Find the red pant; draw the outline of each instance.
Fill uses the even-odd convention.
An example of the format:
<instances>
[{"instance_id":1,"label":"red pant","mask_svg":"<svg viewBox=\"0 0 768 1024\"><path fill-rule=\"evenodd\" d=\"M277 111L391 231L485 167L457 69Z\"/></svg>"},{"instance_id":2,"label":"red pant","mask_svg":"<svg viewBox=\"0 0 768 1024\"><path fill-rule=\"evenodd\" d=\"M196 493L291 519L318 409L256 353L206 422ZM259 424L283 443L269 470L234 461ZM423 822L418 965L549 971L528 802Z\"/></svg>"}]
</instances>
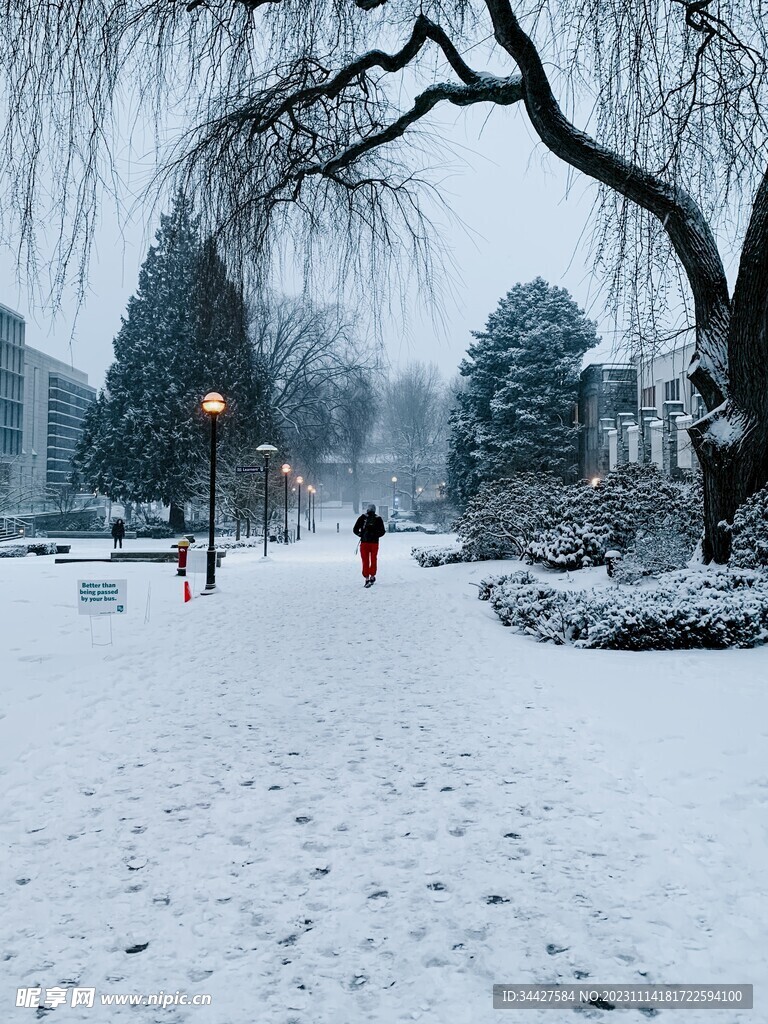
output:
<instances>
[{"instance_id":1,"label":"red pant","mask_svg":"<svg viewBox=\"0 0 768 1024\"><path fill-rule=\"evenodd\" d=\"M377 564L378 544L361 542L360 547L360 552L362 560L362 574L367 578L371 576L375 576L377 571Z\"/></svg>"}]
</instances>

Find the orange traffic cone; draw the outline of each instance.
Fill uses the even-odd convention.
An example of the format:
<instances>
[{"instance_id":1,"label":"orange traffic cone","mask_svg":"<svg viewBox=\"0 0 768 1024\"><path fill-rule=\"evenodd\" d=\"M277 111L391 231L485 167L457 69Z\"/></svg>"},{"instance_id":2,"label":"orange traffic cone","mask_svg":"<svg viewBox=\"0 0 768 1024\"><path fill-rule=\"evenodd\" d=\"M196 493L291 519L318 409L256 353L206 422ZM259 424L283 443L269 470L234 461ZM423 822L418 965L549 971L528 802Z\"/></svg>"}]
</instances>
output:
<instances>
[{"instance_id":1,"label":"orange traffic cone","mask_svg":"<svg viewBox=\"0 0 768 1024\"><path fill-rule=\"evenodd\" d=\"M185 603L192 600L192 594L189 581L184 580L184 601Z\"/></svg>"}]
</instances>

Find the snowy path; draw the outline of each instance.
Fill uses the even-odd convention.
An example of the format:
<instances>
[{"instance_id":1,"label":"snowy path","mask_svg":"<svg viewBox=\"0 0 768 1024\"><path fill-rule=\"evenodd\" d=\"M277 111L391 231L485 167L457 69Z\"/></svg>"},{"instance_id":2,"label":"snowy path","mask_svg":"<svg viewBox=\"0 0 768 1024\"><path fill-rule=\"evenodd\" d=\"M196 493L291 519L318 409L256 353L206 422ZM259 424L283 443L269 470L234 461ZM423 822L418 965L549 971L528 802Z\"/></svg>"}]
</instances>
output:
<instances>
[{"instance_id":1,"label":"snowy path","mask_svg":"<svg viewBox=\"0 0 768 1024\"><path fill-rule=\"evenodd\" d=\"M765 861L768 833L768 651L638 656L541 647L505 631L467 583L489 572L489 565L420 570L408 557L413 536L385 537L378 584L364 592L346 521L339 536L327 521L317 534L263 562L255 552L230 552L220 573L221 592L184 606L172 566L128 565L130 615L115 624L114 647L91 649L87 622L73 611L77 576L97 578L106 566L55 566L45 559L3 562L4 721L0 720L4 802L0 841L13 852L2 860L1 1003L12 1008L17 986L94 985L98 992L211 992L211 1007L58 1009L51 1020L299 1024L422 1021L456 1024L517 1020L557 1024L561 1012L498 1013L490 1009L493 982L570 982L583 975L597 982L755 982L755 1013L687 1011L685 1022L764 1020L768 992ZM34 1010L8 1009L1 1019L32 1019ZM152 586L149 623L144 623L148 582ZM612 1019L596 1009L582 1018Z\"/></svg>"}]
</instances>

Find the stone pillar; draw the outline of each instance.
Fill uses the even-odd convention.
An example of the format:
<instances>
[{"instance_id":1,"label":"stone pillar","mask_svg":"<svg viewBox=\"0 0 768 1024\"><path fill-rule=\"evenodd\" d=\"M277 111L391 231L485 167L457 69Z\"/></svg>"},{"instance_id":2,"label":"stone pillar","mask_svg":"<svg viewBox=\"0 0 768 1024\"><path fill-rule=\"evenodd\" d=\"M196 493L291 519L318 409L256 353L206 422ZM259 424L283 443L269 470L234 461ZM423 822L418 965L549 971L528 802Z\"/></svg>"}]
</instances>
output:
<instances>
[{"instance_id":1,"label":"stone pillar","mask_svg":"<svg viewBox=\"0 0 768 1024\"><path fill-rule=\"evenodd\" d=\"M658 419L649 420L647 424L650 436L650 461L658 466L663 473L664 467L663 436L663 430L664 424L662 420Z\"/></svg>"},{"instance_id":2,"label":"stone pillar","mask_svg":"<svg viewBox=\"0 0 768 1024\"><path fill-rule=\"evenodd\" d=\"M639 451L640 429L638 425L634 424L627 428L627 452L628 462L636 464L639 460Z\"/></svg>"},{"instance_id":3,"label":"stone pillar","mask_svg":"<svg viewBox=\"0 0 768 1024\"><path fill-rule=\"evenodd\" d=\"M693 417L689 415L684 415L676 417L675 425L677 430L677 467L681 470L691 470L693 467L693 452L690 437L687 431L693 422Z\"/></svg>"},{"instance_id":4,"label":"stone pillar","mask_svg":"<svg viewBox=\"0 0 768 1024\"><path fill-rule=\"evenodd\" d=\"M615 469L618 464L618 430L614 428L607 431L608 447L608 467L609 471Z\"/></svg>"}]
</instances>

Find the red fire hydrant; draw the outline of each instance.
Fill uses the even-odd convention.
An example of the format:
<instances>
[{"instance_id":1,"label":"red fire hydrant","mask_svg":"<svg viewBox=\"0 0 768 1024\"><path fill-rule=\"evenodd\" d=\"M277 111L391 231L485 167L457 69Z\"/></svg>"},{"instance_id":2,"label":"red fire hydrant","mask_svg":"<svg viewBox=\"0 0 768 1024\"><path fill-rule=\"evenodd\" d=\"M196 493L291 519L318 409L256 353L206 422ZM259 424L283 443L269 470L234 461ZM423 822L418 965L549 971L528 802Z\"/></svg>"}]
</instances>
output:
<instances>
[{"instance_id":1,"label":"red fire hydrant","mask_svg":"<svg viewBox=\"0 0 768 1024\"><path fill-rule=\"evenodd\" d=\"M177 544L178 556L177 575L182 576L186 576L186 570L188 550L190 543L187 539L182 539Z\"/></svg>"}]
</instances>

